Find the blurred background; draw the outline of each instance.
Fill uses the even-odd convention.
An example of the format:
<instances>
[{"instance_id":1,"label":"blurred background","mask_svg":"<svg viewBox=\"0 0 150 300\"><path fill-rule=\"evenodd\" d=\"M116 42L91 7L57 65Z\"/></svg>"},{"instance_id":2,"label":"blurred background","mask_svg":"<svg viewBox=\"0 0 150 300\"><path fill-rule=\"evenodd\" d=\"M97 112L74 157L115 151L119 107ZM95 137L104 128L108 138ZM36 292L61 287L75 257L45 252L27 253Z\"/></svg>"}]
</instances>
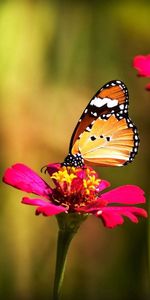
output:
<instances>
[{"instance_id":1,"label":"blurred background","mask_svg":"<svg viewBox=\"0 0 150 300\"><path fill-rule=\"evenodd\" d=\"M133 57L138 54L150 54L150 1L143 1L72 1L35 1L0 0L0 102L1 126L0 130L1 152L1 176L6 168L16 162L21 162L29 166L40 174L40 168L49 162L61 162L67 154L70 137L78 119L89 100L102 85L111 79L119 79L124 81L128 87L130 96L130 115L139 128L141 144L138 155L133 163L123 168L98 168L101 177L110 181L113 187L126 184L136 184L144 189L148 200L149 184L148 166L149 158L148 138L149 134L149 111L150 93L146 92L144 87L148 80L143 78L138 78L132 66ZM113 230L104 228L99 220L90 216L81 227L70 247L63 289L63 299L125 300L130 299L142 300L149 299L149 260L148 256L150 247L148 221L143 219L136 225L126 220L124 225ZM21 197L25 194L1 183L0 234L0 299L20 300L51 299L54 273L57 231L57 224L55 218L35 217L34 208L20 204ZM44 180L49 180L48 176L43 174Z\"/></svg>"}]
</instances>

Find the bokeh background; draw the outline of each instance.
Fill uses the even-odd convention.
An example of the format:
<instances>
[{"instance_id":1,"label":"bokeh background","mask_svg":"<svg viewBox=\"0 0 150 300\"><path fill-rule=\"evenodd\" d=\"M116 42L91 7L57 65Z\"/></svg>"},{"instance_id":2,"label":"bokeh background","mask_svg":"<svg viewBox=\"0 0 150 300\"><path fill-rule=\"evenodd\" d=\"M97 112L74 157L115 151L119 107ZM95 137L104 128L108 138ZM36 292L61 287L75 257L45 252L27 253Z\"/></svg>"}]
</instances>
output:
<instances>
[{"instance_id":1,"label":"bokeh background","mask_svg":"<svg viewBox=\"0 0 150 300\"><path fill-rule=\"evenodd\" d=\"M120 79L124 81L128 87L130 95L130 115L139 128L141 143L138 155L133 163L123 168L98 168L101 177L111 181L113 187L129 183L141 186L145 190L148 200L149 184L149 151L148 147L149 125L150 94L143 89L148 80L142 78L138 78L132 64L133 57L138 54L150 54L150 1L77 1L31 1L0 0L0 8L0 134L1 176L7 167L16 162L25 163L39 173L42 166L50 162L61 162L67 153L70 137L77 121L87 103L99 87L109 80ZM136 225L126 221L124 225L113 230L104 228L101 222L93 217L89 217L87 221L82 225L70 248L63 288L63 299L125 300L130 299L142 300L149 299L149 235L148 220L142 220ZM1 183L0 228L0 299L18 300L51 299L54 273L57 231L57 226L55 218L35 217L34 208L19 204L23 193ZM47 176L43 174L45 180L49 180Z\"/></svg>"}]
</instances>

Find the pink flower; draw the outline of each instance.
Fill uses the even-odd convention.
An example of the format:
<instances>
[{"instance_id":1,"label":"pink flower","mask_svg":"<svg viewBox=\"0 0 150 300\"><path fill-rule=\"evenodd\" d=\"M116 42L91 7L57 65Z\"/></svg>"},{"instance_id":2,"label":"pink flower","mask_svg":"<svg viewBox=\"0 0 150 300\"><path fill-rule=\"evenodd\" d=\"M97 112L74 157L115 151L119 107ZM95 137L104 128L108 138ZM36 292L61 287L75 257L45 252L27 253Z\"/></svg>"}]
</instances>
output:
<instances>
[{"instance_id":1,"label":"pink flower","mask_svg":"<svg viewBox=\"0 0 150 300\"><path fill-rule=\"evenodd\" d=\"M106 227L113 228L124 223L124 217L129 218L132 222L137 223L138 221L138 217L147 217L147 213L145 209L135 206L135 204L141 204L145 203L145 199L143 190L136 186L132 185L127 185L119 187L105 193L100 193L105 189L110 186L109 182L98 178L97 174L93 169L86 166L82 167L70 167L62 166L59 164L51 164L47 166L46 170L49 174L51 179L55 185L54 188L50 187L42 178L27 166L18 163L7 169L2 180L6 183L14 187L23 191L41 196L41 199L37 197L35 198L23 197L22 203L37 206L36 211L36 215L42 214L45 216L50 216L62 213L92 214L101 219Z\"/></svg>"},{"instance_id":2,"label":"pink flower","mask_svg":"<svg viewBox=\"0 0 150 300\"><path fill-rule=\"evenodd\" d=\"M143 55L139 55L134 57L133 63L133 67L138 70L138 76L146 77L150 77L150 54L145 56ZM150 83L146 85L146 89L149 90L150 90Z\"/></svg>"}]
</instances>

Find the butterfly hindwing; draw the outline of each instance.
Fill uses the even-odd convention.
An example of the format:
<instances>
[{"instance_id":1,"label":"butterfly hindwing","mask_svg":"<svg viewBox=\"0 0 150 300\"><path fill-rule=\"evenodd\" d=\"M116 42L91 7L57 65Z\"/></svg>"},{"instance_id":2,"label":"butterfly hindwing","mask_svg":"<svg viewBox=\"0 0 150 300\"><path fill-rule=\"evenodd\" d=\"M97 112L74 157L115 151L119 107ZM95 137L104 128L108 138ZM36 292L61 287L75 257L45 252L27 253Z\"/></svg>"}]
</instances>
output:
<instances>
[{"instance_id":1,"label":"butterfly hindwing","mask_svg":"<svg viewBox=\"0 0 150 300\"><path fill-rule=\"evenodd\" d=\"M91 126L90 124L99 117L103 119L108 119L112 113L115 113L118 117L123 114L127 114L128 110L128 91L124 83L118 80L114 80L106 84L100 89L97 92L92 98L81 116L73 133L70 144L70 152L71 150L73 145L80 135L89 126Z\"/></svg>"},{"instance_id":2,"label":"butterfly hindwing","mask_svg":"<svg viewBox=\"0 0 150 300\"><path fill-rule=\"evenodd\" d=\"M79 139L77 139L72 149L72 154L81 153L85 163L89 163L104 166L121 166L133 160L134 157L137 152L139 142L136 128L130 120L127 121L125 118L119 120L114 114L106 120L106 119L97 118L94 122L93 120L92 126L90 131L84 131L81 135ZM130 121L130 126L128 125Z\"/></svg>"}]
</instances>

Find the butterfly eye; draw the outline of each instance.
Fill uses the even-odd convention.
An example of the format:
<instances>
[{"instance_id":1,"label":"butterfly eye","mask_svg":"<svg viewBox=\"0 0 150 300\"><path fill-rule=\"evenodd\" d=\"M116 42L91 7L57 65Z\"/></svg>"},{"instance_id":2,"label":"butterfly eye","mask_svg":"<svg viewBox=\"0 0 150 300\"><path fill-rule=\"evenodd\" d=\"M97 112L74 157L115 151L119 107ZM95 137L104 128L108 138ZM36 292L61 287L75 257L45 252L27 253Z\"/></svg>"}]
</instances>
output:
<instances>
[{"instance_id":1,"label":"butterfly eye","mask_svg":"<svg viewBox=\"0 0 150 300\"><path fill-rule=\"evenodd\" d=\"M97 139L96 138L95 136L91 136L90 138L92 142L93 141Z\"/></svg>"}]
</instances>

